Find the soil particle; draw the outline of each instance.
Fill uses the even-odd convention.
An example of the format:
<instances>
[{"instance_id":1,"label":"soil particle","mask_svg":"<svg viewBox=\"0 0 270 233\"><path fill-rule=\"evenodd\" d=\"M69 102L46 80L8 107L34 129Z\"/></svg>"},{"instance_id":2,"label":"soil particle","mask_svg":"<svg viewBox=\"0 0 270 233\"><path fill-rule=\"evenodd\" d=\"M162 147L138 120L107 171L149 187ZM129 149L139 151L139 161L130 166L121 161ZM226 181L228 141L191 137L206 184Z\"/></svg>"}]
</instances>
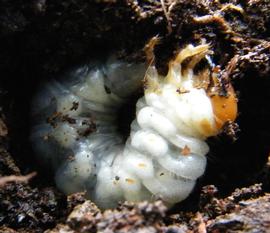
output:
<instances>
[{"instance_id":1,"label":"soil particle","mask_svg":"<svg viewBox=\"0 0 270 233\"><path fill-rule=\"evenodd\" d=\"M68 217L65 223L58 224L54 229L46 231L48 233L73 232L164 232L168 233L195 232L199 233L214 232L236 232L240 230L244 232L254 232L255 229L258 232L265 232L269 226L269 218L268 213L270 206L270 195L263 196L261 185L254 185L247 188L238 189L229 196L223 199L215 197L218 193L217 189L211 185L203 188L200 200L201 206L199 211L194 213L181 211L177 213L170 213L160 200L151 204L146 202L136 204L128 203L124 203L114 210L108 210L101 212L91 201L86 201L82 204L76 206Z\"/></svg>"},{"instance_id":2,"label":"soil particle","mask_svg":"<svg viewBox=\"0 0 270 233\"><path fill-rule=\"evenodd\" d=\"M8 130L2 118L0 118L0 137L4 137L7 136L8 132Z\"/></svg>"},{"instance_id":3,"label":"soil particle","mask_svg":"<svg viewBox=\"0 0 270 233\"><path fill-rule=\"evenodd\" d=\"M16 164L15 164L14 160L8 152L3 147L1 148L0 149L0 174L1 176L13 174L15 175L19 175L21 174L20 170Z\"/></svg>"},{"instance_id":4,"label":"soil particle","mask_svg":"<svg viewBox=\"0 0 270 233\"><path fill-rule=\"evenodd\" d=\"M269 232L270 226L270 218L269 214L270 208L270 195L264 195L266 196L251 200L243 201L239 202L240 208L233 213L222 216L217 217L207 228L208 232L228 232L228 228L230 232Z\"/></svg>"},{"instance_id":5,"label":"soil particle","mask_svg":"<svg viewBox=\"0 0 270 233\"><path fill-rule=\"evenodd\" d=\"M207 186L203 187L202 192L200 198L200 205L199 203L200 209L199 209L203 214L204 212L204 216L212 219L218 216L226 214L231 212L239 208L238 204L240 201L249 199L256 198L263 194L263 192L260 184L256 184L247 188L237 189L229 196L223 199L217 197L218 195L218 191L216 187L212 185Z\"/></svg>"},{"instance_id":6,"label":"soil particle","mask_svg":"<svg viewBox=\"0 0 270 233\"><path fill-rule=\"evenodd\" d=\"M56 224L56 220L62 215L60 206L65 207L65 200L64 196L57 192L52 188L47 188L42 190L34 189L26 185L13 183L11 184L6 184L4 188L1 188L0 193L0 225L5 226L13 226L14 229L20 229L20 231L35 232L43 232L42 228L52 227Z\"/></svg>"},{"instance_id":7,"label":"soil particle","mask_svg":"<svg viewBox=\"0 0 270 233\"><path fill-rule=\"evenodd\" d=\"M203 188L200 199L200 207L199 211L194 213L181 211L179 213L168 216L169 221L168 222L174 225L179 225L179 227L189 229L184 232L196 232L200 233L207 232L256 232L267 232L266 230L269 225L267 218L270 219L266 214L269 209L269 197L268 193L265 197L260 184L241 189L236 189L230 196L223 198L218 198L219 193L216 187L212 185L206 186ZM254 219L252 216L253 214L258 216ZM259 223L260 216L263 216Z\"/></svg>"},{"instance_id":8,"label":"soil particle","mask_svg":"<svg viewBox=\"0 0 270 233\"><path fill-rule=\"evenodd\" d=\"M66 223L67 225L58 226L54 229L50 231L47 231L47 233L51 233L62 232L62 228L71 232L140 232L163 232L164 223L162 222L162 218L165 217L166 208L160 200L154 203L150 203L144 202L137 204L125 203L117 209L113 210L107 210L103 213L92 203L90 201L86 201L81 205L76 206L72 212L67 219Z\"/></svg>"}]
</instances>

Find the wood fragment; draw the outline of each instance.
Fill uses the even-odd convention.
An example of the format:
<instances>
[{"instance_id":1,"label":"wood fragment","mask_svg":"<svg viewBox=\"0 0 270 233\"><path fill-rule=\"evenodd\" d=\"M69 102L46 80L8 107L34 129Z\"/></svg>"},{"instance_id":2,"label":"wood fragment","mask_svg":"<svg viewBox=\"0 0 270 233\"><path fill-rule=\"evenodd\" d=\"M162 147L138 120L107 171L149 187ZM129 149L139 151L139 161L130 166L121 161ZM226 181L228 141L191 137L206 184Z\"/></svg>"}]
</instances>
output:
<instances>
[{"instance_id":1,"label":"wood fragment","mask_svg":"<svg viewBox=\"0 0 270 233\"><path fill-rule=\"evenodd\" d=\"M13 182L20 183L26 183L35 176L37 175L37 172L33 172L29 174L24 176L11 175L9 176L0 177L0 188L4 187L7 183Z\"/></svg>"}]
</instances>

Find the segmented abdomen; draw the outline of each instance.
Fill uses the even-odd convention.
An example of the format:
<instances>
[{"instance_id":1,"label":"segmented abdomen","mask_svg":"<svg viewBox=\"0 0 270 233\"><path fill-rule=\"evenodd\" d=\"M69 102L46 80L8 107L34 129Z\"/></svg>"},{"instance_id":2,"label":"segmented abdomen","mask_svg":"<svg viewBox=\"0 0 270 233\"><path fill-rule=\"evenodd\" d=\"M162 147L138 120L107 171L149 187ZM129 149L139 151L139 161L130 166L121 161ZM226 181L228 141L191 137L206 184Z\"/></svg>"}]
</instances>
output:
<instances>
[{"instance_id":1,"label":"segmented abdomen","mask_svg":"<svg viewBox=\"0 0 270 233\"><path fill-rule=\"evenodd\" d=\"M70 73L64 80L48 82L41 89L33 103L33 118L35 122L31 136L34 150L47 166L52 166L56 174L56 183L59 188L66 193L78 192L86 190L89 198L97 203L100 207L105 208L116 206L119 201L126 200L132 201L149 200L161 198L170 205L185 199L190 193L195 185L196 179L204 173L206 162L205 155L208 151L208 145L203 141L206 137L217 134L215 119L212 103L205 89L195 87L194 83L200 78L193 73L193 67L204 57L208 50L208 45L194 47L190 45L183 49L169 65L169 71L166 77L158 75L155 66L150 66L145 73L145 66L141 64L129 64L112 59L102 66L83 66ZM143 77L147 87L144 96L138 100L136 107L136 119L132 122L130 135L125 143L122 136L118 131L117 118L119 108L127 101L129 96L141 86ZM186 58L190 58L190 64L183 70L181 64Z\"/></svg>"}]
</instances>

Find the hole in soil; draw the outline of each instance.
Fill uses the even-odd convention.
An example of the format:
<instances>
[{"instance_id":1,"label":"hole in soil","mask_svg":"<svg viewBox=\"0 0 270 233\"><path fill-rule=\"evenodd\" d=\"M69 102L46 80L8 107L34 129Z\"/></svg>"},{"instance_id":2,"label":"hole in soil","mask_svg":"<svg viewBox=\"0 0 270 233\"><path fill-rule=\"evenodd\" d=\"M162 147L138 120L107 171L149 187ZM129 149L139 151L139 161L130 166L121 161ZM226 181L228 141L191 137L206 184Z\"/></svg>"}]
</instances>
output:
<instances>
[{"instance_id":1,"label":"hole in soil","mask_svg":"<svg viewBox=\"0 0 270 233\"><path fill-rule=\"evenodd\" d=\"M137 93L137 95L133 95L119 110L117 116L118 114L118 121L117 119L118 125L118 129L121 135L123 135L124 139L125 142L128 137L129 137L130 133L130 127L133 120L135 119L136 115L136 103L140 97Z\"/></svg>"}]
</instances>

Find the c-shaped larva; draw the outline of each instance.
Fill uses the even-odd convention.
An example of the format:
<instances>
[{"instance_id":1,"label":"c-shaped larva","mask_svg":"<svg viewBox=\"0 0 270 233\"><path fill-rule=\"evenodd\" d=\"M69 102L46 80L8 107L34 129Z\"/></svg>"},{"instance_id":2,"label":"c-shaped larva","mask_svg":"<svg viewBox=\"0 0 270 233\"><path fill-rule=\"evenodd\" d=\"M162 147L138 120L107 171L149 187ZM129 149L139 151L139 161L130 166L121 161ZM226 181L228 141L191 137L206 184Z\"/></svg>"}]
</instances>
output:
<instances>
[{"instance_id":1,"label":"c-shaped larva","mask_svg":"<svg viewBox=\"0 0 270 233\"><path fill-rule=\"evenodd\" d=\"M55 179L58 187L67 194L86 190L88 197L102 208L108 208L116 206L119 201L127 200L131 201L152 200L158 198L171 205L184 199L191 193L196 181L204 172L206 164L206 155L209 149L205 141L206 138L217 134L226 121L235 120L237 113L237 101L232 86L226 83L226 95L220 96L217 90L218 77L206 68L195 75L194 71L195 65L209 53L209 46L205 44L197 46L189 45L182 49L170 63L167 75L163 76L159 75L154 65L150 65L147 70L143 64L129 64L112 59L102 66L95 65L91 67L87 65L79 68L69 74L70 78L60 81L47 82L34 100L33 108L34 122L31 137L33 147L38 156L56 171ZM144 96L139 99L136 105L136 119L132 122L130 135L125 143L117 129L117 113L120 107L127 101L129 97L140 85L144 77L145 87Z\"/></svg>"}]
</instances>

